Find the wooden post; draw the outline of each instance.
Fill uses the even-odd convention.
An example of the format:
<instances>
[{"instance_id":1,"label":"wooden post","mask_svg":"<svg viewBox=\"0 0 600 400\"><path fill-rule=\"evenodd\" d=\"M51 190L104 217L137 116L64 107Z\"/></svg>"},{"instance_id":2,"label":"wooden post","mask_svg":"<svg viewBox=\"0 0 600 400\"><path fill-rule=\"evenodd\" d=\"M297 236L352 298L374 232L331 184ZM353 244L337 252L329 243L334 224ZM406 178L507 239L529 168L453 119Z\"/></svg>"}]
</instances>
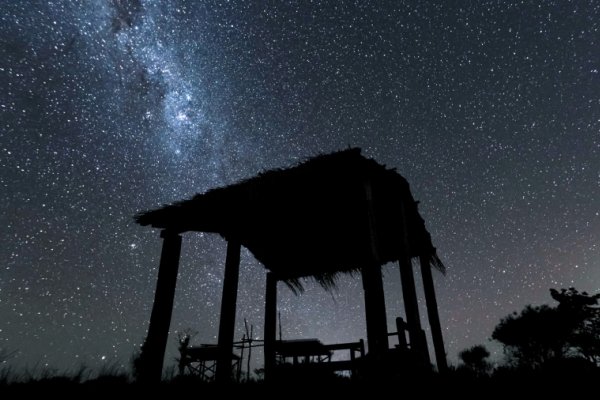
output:
<instances>
[{"instance_id":1,"label":"wooden post","mask_svg":"<svg viewBox=\"0 0 600 400\"><path fill-rule=\"evenodd\" d=\"M438 370L441 374L447 372L448 368L445 352L442 333L435 292L430 263L428 257L424 256L420 256L420 262L422 275L429 322L430 325L436 360Z\"/></svg>"},{"instance_id":2,"label":"wooden post","mask_svg":"<svg viewBox=\"0 0 600 400\"><path fill-rule=\"evenodd\" d=\"M277 309L277 278L272 272L268 272L266 282L265 309L264 343L264 355L265 359L264 363L265 371L265 380L272 380L274 371L276 354L275 353L276 331Z\"/></svg>"},{"instance_id":3,"label":"wooden post","mask_svg":"<svg viewBox=\"0 0 600 400\"><path fill-rule=\"evenodd\" d=\"M398 337L398 347L403 350L407 350L406 329L406 324L402 317L397 317L396 320L396 326Z\"/></svg>"},{"instance_id":4,"label":"wooden post","mask_svg":"<svg viewBox=\"0 0 600 400\"><path fill-rule=\"evenodd\" d=\"M246 335L248 339L248 344L249 344L247 364L246 381L249 382L250 380L250 369L252 353L253 330L253 324L250 331L248 328L247 320L244 317L244 324Z\"/></svg>"},{"instance_id":5,"label":"wooden post","mask_svg":"<svg viewBox=\"0 0 600 400\"><path fill-rule=\"evenodd\" d=\"M241 367L243 364L244 359L244 355L246 339L245 333L242 337L241 343L240 358L238 365L237 374L237 382L240 383L241 381Z\"/></svg>"},{"instance_id":6,"label":"wooden post","mask_svg":"<svg viewBox=\"0 0 600 400\"><path fill-rule=\"evenodd\" d=\"M381 269L378 265L372 265L361 269L364 292L367 335L369 354L377 358L381 357L388 349L387 325L387 321Z\"/></svg>"},{"instance_id":7,"label":"wooden post","mask_svg":"<svg viewBox=\"0 0 600 400\"><path fill-rule=\"evenodd\" d=\"M421 350L421 356L423 361L426 366L431 366L431 360L429 352L425 330L420 328L419 333L419 347Z\"/></svg>"},{"instance_id":8,"label":"wooden post","mask_svg":"<svg viewBox=\"0 0 600 400\"><path fill-rule=\"evenodd\" d=\"M228 243L224 279L218 339L219 357L217 361L216 372L216 378L217 382L227 382L231 380L232 376L232 358L236 308L238 286L240 257L241 243L235 239L230 239Z\"/></svg>"},{"instance_id":9,"label":"wooden post","mask_svg":"<svg viewBox=\"0 0 600 400\"><path fill-rule=\"evenodd\" d=\"M411 259L403 257L400 261L400 271L404 304L411 345L414 346L414 344L419 342L418 333L421 328L416 291Z\"/></svg>"},{"instance_id":10,"label":"wooden post","mask_svg":"<svg viewBox=\"0 0 600 400\"><path fill-rule=\"evenodd\" d=\"M143 382L160 382L162 375L162 370L172 313L180 255L182 238L177 232L162 230L163 244L154 301L150 319L148 333L140 354L139 365L136 365L139 380Z\"/></svg>"},{"instance_id":11,"label":"wooden post","mask_svg":"<svg viewBox=\"0 0 600 400\"><path fill-rule=\"evenodd\" d=\"M401 227L401 246L399 265L406 317L409 333L411 348L422 354L426 349L426 343L422 343L421 328L416 290L409 243L407 221L407 216L404 204L400 203L402 221L400 221Z\"/></svg>"},{"instance_id":12,"label":"wooden post","mask_svg":"<svg viewBox=\"0 0 600 400\"><path fill-rule=\"evenodd\" d=\"M389 349L387 330L387 319L385 301L380 262L378 238L372 186L370 181L366 180L364 184L367 214L368 239L371 258L369 265L364 266L361 270L364 291L367 334L369 353L376 359L381 357Z\"/></svg>"}]
</instances>

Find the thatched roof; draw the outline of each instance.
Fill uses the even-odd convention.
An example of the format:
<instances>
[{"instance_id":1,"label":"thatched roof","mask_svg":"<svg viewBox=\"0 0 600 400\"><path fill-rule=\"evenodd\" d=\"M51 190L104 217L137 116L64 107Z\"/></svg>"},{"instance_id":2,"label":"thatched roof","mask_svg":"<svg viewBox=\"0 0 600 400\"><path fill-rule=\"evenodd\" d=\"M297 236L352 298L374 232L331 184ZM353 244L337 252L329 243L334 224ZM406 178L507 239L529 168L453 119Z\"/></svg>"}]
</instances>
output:
<instances>
[{"instance_id":1,"label":"thatched roof","mask_svg":"<svg viewBox=\"0 0 600 400\"><path fill-rule=\"evenodd\" d=\"M141 225L180 232L195 231L220 233L225 239L236 238L267 268L292 285L297 284L300 277L313 277L326 286L332 284L338 273L352 272L372 263L382 264L398 260L402 252L403 234L402 215L406 215L406 229L411 257L427 256L435 267L443 271L443 266L437 256L406 180L395 171L362 156L359 148L318 156L289 169L272 170L230 186L214 189L189 199L136 215L135 220ZM366 199L371 197L371 206Z\"/></svg>"}]
</instances>

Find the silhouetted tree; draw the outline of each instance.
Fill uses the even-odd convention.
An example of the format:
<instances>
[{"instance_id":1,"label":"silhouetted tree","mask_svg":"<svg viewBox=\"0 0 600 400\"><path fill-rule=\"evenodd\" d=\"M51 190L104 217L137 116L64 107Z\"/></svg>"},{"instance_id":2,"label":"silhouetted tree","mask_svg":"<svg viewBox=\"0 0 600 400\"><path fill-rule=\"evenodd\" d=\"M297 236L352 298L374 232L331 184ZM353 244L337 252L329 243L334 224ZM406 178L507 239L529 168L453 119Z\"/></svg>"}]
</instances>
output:
<instances>
[{"instance_id":1,"label":"silhouetted tree","mask_svg":"<svg viewBox=\"0 0 600 400\"><path fill-rule=\"evenodd\" d=\"M561 323L565 324L571 328L571 334L568 338L567 345L571 354L582 357L596 365L600 365L600 308L597 307L600 297L600 293L594 295L590 295L586 292L579 293L575 288L563 289L559 292L554 289L550 290L552 298L558 302L557 310L560 312Z\"/></svg>"},{"instance_id":2,"label":"silhouetted tree","mask_svg":"<svg viewBox=\"0 0 600 400\"><path fill-rule=\"evenodd\" d=\"M492 338L498 341L504 345L504 350L510 364L514 366L537 368L549 360L563 356L563 349L569 330L559 325L556 309L546 305L535 307L528 305L520 314L514 313L502 319L492 333Z\"/></svg>"},{"instance_id":3,"label":"silhouetted tree","mask_svg":"<svg viewBox=\"0 0 600 400\"><path fill-rule=\"evenodd\" d=\"M591 296L584 292L580 293L573 288L559 290L551 289L551 295L560 304L555 307L544 305L536 307L529 305L520 313L514 313L502 319L493 331L492 338L503 344L509 363L515 366L531 368L537 368L552 360L558 360L573 357L583 357L592 362L597 363L600 356L600 350L599 309L595 307L597 305L600 294Z\"/></svg>"},{"instance_id":4,"label":"silhouetted tree","mask_svg":"<svg viewBox=\"0 0 600 400\"><path fill-rule=\"evenodd\" d=\"M178 340L178 348L180 356L175 359L178 363L178 367L179 375L184 375L185 367L189 363L188 353L188 349L190 345L190 340L198 333L190 328L188 328L181 332L178 332L177 336Z\"/></svg>"},{"instance_id":5,"label":"silhouetted tree","mask_svg":"<svg viewBox=\"0 0 600 400\"><path fill-rule=\"evenodd\" d=\"M132 369L132 374L135 381L139 381L143 378L146 371L146 361L144 356L145 352L144 353L144 348L145 342L141 347L139 351L135 352L131 357L130 361Z\"/></svg>"},{"instance_id":6,"label":"silhouetted tree","mask_svg":"<svg viewBox=\"0 0 600 400\"><path fill-rule=\"evenodd\" d=\"M491 369L491 365L488 360L490 354L486 347L482 345L476 345L464 350L459 353L459 357L463 363L465 368L473 373L477 376L483 376L488 374Z\"/></svg>"}]
</instances>

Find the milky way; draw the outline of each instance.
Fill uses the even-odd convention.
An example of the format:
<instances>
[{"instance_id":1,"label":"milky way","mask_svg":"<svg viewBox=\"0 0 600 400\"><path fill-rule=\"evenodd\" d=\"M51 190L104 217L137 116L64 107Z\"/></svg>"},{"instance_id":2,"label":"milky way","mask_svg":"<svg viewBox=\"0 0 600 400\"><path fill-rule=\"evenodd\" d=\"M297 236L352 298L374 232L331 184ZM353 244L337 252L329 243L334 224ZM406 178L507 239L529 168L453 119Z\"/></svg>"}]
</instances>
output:
<instances>
[{"instance_id":1,"label":"milky way","mask_svg":"<svg viewBox=\"0 0 600 400\"><path fill-rule=\"evenodd\" d=\"M152 302L161 243L157 232L133 224L133 214L248 177L267 169L290 166L313 155L356 146L381 163L394 167L408 179L439 254L449 269L446 276L435 276L447 350L451 360L465 347L487 341L499 318L527 304L551 303L548 288L574 287L596 293L600 288L600 4L592 1L487 2L414 1L369 2L284 2L262 6L262 2L210 1L3 2L0 28L0 348L16 352L8 363L15 366L46 366L66 369L78 366L126 365L144 338ZM185 235L167 364L172 364L176 346L175 331L196 330L195 343L216 343L225 249L223 239L210 235ZM356 340L365 336L361 279L346 276L331 295L311 283L300 298L280 288L281 332L285 338L318 338L327 343ZM248 252L243 251L236 337L241 337L244 317L261 333L263 317L264 271ZM384 267L389 322L402 313L398 268Z\"/></svg>"}]
</instances>

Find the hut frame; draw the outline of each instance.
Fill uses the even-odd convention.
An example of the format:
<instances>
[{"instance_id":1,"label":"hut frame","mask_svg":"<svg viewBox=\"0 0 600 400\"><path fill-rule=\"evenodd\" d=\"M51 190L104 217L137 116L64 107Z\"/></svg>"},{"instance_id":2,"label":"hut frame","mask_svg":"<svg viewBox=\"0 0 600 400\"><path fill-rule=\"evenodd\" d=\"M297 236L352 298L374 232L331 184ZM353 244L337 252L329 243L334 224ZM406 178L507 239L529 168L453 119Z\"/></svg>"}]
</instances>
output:
<instances>
[{"instance_id":1,"label":"hut frame","mask_svg":"<svg viewBox=\"0 0 600 400\"><path fill-rule=\"evenodd\" d=\"M360 149L355 148L312 158L292 168L268 171L236 184L212 190L189 199L137 214L134 219L141 225L161 229L163 244L155 295L148 332L141 355L146 366L140 378L149 381L160 381L172 311L183 233L191 231L218 233L228 241L218 339L218 351L215 375L218 382L226 382L232 379L232 357L241 247L246 247L266 269L265 322L264 327L265 379L269 378L275 366L276 350L277 282L283 282L296 292L302 291L302 278L313 278L326 288L332 287L340 273L360 273L363 283L369 358L376 363L389 351L388 334L381 266L389 262L399 262L407 331L412 350L428 358L427 342L421 327L412 261L419 259L437 367L442 372L447 369L445 353L431 269L444 270L406 180L397 172L361 155Z\"/></svg>"}]
</instances>

